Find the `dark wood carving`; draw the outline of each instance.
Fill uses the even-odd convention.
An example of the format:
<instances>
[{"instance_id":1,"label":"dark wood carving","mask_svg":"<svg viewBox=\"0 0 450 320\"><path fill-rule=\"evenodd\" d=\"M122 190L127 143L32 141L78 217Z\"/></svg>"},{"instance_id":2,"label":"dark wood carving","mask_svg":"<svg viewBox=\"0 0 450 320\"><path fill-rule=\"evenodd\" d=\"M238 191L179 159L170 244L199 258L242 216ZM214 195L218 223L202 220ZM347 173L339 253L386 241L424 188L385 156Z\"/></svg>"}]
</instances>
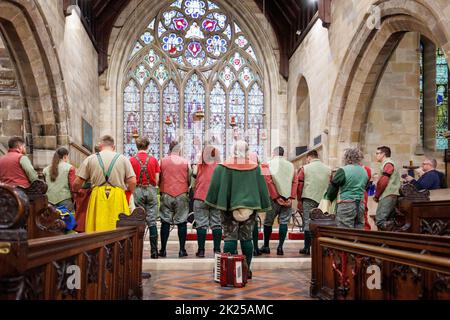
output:
<instances>
[{"instance_id":1,"label":"dark wood carving","mask_svg":"<svg viewBox=\"0 0 450 320\"><path fill-rule=\"evenodd\" d=\"M113 272L113 266L114 268L113 259L113 246L111 245L104 247L106 254L106 268L109 272Z\"/></svg>"},{"instance_id":2,"label":"dark wood carving","mask_svg":"<svg viewBox=\"0 0 450 320\"><path fill-rule=\"evenodd\" d=\"M60 261L59 262L53 261L53 265L57 273L56 284L57 291L61 293L63 299L70 296L70 297L75 298L77 294L77 289L69 289L67 284L69 276L68 269L71 266L76 265L76 259L73 257L71 257L66 260Z\"/></svg>"},{"instance_id":3,"label":"dark wood carving","mask_svg":"<svg viewBox=\"0 0 450 320\"><path fill-rule=\"evenodd\" d=\"M88 283L97 283L98 281L99 267L99 252L97 251L95 252L90 252L84 253L87 260L87 275Z\"/></svg>"},{"instance_id":4,"label":"dark wood carving","mask_svg":"<svg viewBox=\"0 0 450 320\"><path fill-rule=\"evenodd\" d=\"M369 300L410 300L425 299L446 300L450 299L449 281L450 277L450 238L416 234L384 232L372 232L323 226L311 224L313 238L312 255L311 296L322 299ZM368 267L378 266L381 288L369 288L367 282L372 273L368 271Z\"/></svg>"},{"instance_id":5,"label":"dark wood carving","mask_svg":"<svg viewBox=\"0 0 450 320\"><path fill-rule=\"evenodd\" d=\"M420 222L420 233L425 234L437 235L442 236L450 236L450 219L445 221L440 219L421 219Z\"/></svg>"},{"instance_id":6,"label":"dark wood carving","mask_svg":"<svg viewBox=\"0 0 450 320\"><path fill-rule=\"evenodd\" d=\"M414 185L410 183L407 183L402 185L400 189L400 193L401 197L405 200L412 201L430 201L430 191L428 190L417 190L417 189Z\"/></svg>"},{"instance_id":7,"label":"dark wood carving","mask_svg":"<svg viewBox=\"0 0 450 320\"><path fill-rule=\"evenodd\" d=\"M26 195L23 191L19 189L15 189L7 185L0 183L0 230L4 229L10 229L16 227L25 226L28 214L29 208L29 203L28 199Z\"/></svg>"}]
</instances>

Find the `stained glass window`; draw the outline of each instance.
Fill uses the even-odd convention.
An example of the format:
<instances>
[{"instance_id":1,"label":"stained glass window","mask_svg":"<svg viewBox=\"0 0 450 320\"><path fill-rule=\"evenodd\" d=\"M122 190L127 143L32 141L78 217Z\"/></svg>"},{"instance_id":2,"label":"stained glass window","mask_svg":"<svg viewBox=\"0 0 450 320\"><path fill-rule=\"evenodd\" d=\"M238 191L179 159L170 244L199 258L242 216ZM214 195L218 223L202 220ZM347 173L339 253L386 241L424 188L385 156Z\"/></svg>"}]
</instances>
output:
<instances>
[{"instance_id":1,"label":"stained glass window","mask_svg":"<svg viewBox=\"0 0 450 320\"><path fill-rule=\"evenodd\" d=\"M261 157L264 151L263 132L265 126L264 109L264 94L262 88L261 66L258 60L250 39L234 18L213 1L205 0L175 0L169 2L130 44L130 53L127 72L127 81L124 87L124 152L130 155L135 151L133 133L148 136L152 142L150 152L157 156L167 156L170 142L174 140L183 141L184 155L193 162L207 139L220 150L222 158L226 157L236 139L246 139L250 144L253 151L258 151ZM198 110L204 111L204 117L196 118ZM236 123L235 131L231 126Z\"/></svg>"},{"instance_id":2,"label":"stained glass window","mask_svg":"<svg viewBox=\"0 0 450 320\"><path fill-rule=\"evenodd\" d=\"M448 140L442 135L449 129L448 120L448 80L449 76L448 69L448 65L444 53L441 49L438 49L436 55L436 108L437 106L436 115L436 146L437 150L444 150L448 148Z\"/></svg>"},{"instance_id":3,"label":"stained glass window","mask_svg":"<svg viewBox=\"0 0 450 320\"><path fill-rule=\"evenodd\" d=\"M160 139L159 126L154 125L160 123L160 92L158 87L153 78L149 83L145 89L144 94L144 131L143 129L144 136L147 136L150 140L151 144L150 145L149 153L158 157L160 153Z\"/></svg>"},{"instance_id":4,"label":"stained glass window","mask_svg":"<svg viewBox=\"0 0 450 320\"><path fill-rule=\"evenodd\" d=\"M205 110L205 89L203 83L199 78L197 74L193 74L187 83L185 90L184 101L185 105L184 112L184 143L185 157L192 161L195 161L202 150L204 133L204 124L203 119L196 119L195 114L196 112Z\"/></svg>"},{"instance_id":5,"label":"stained glass window","mask_svg":"<svg viewBox=\"0 0 450 320\"><path fill-rule=\"evenodd\" d=\"M168 124L164 123L163 132L163 154L164 156L168 155L169 151L169 146L172 141L177 140L177 132L180 127L180 117L179 92L174 82L170 81L164 91L163 98L163 122L169 121L172 123Z\"/></svg>"},{"instance_id":6,"label":"stained glass window","mask_svg":"<svg viewBox=\"0 0 450 320\"><path fill-rule=\"evenodd\" d=\"M124 92L124 153L127 155L132 155L136 152L136 148L133 139L133 133L139 129L140 125L140 92L134 80L130 80Z\"/></svg>"},{"instance_id":7,"label":"stained glass window","mask_svg":"<svg viewBox=\"0 0 450 320\"><path fill-rule=\"evenodd\" d=\"M220 152L222 160L225 156L226 126L227 122L226 113L226 96L225 91L220 83L217 81L210 95L210 111L209 126L210 130L209 135L209 142L216 147Z\"/></svg>"},{"instance_id":8,"label":"stained glass window","mask_svg":"<svg viewBox=\"0 0 450 320\"><path fill-rule=\"evenodd\" d=\"M248 101L248 114L249 118L248 123L248 141L250 150L258 153L262 159L264 156L264 145L263 147L264 142L267 137L266 133L264 130L264 97L262 91L256 82L252 87L252 88L249 94Z\"/></svg>"}]
</instances>

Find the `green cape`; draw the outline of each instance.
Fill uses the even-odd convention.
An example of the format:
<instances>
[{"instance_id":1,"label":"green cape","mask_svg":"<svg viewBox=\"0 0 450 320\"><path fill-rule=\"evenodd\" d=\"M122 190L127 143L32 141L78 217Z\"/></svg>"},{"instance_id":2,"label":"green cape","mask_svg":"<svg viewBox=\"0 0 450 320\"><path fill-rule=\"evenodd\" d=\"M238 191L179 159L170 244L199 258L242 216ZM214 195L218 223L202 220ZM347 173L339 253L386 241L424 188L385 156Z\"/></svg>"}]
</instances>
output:
<instances>
[{"instance_id":1,"label":"green cape","mask_svg":"<svg viewBox=\"0 0 450 320\"><path fill-rule=\"evenodd\" d=\"M271 203L267 187L259 166L251 170L235 170L222 165L218 165L214 172L205 202L210 206L220 210L230 212L234 210L242 208L254 210L261 212L265 212L271 209Z\"/></svg>"}]
</instances>

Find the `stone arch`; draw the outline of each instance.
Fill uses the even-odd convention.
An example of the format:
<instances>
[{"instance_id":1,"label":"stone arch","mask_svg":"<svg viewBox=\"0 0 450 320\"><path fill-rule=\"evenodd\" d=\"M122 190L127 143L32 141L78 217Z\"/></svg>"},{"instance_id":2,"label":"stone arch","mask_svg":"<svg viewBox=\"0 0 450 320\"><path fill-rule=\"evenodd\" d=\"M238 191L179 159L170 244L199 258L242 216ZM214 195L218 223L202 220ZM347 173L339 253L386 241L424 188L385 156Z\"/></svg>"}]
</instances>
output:
<instances>
[{"instance_id":1,"label":"stone arch","mask_svg":"<svg viewBox=\"0 0 450 320\"><path fill-rule=\"evenodd\" d=\"M157 14L166 3L154 0L143 0L136 7L136 2L132 2L122 13L117 20L116 24L124 22L121 28L113 31L110 38L110 63L107 71L102 77L103 85L100 90L103 97L102 106L105 116L104 123L101 127L103 131L107 129L109 133L116 132L117 143L119 150L121 146L121 124L123 105L121 87L125 75L124 71L128 62L128 58L134 44L130 39L135 39L138 35ZM264 83L264 100L267 112L266 117L266 128L272 128L272 123L278 115L275 109L279 103L279 97L283 80L279 73L277 58L271 43L274 33L272 29L266 31L261 24L261 20L249 5L250 0L231 2L220 0L214 0L222 8L233 15L242 28L246 30L249 40L253 43L255 52L260 60ZM270 145L278 144L277 137L273 137L269 134ZM115 107L112 111L109 109L111 105ZM267 26L271 25L267 22Z\"/></svg>"},{"instance_id":2,"label":"stone arch","mask_svg":"<svg viewBox=\"0 0 450 320\"><path fill-rule=\"evenodd\" d=\"M304 147L309 148L310 144L310 99L309 88L306 79L302 76L298 85L296 99L296 111L295 120L297 124L296 126L291 126L295 129L294 135L295 139L294 143L296 148L299 147Z\"/></svg>"},{"instance_id":3,"label":"stone arch","mask_svg":"<svg viewBox=\"0 0 450 320\"><path fill-rule=\"evenodd\" d=\"M446 53L447 57L450 56L450 29L439 18L439 9L432 4L425 5L416 1L404 1L390 0L378 5L381 21L380 28L368 28L368 22L371 17L368 13L363 20L354 37L349 48L346 53L333 92L329 109L328 123L329 129L329 143L328 148L330 165L339 165L340 155L344 149L350 146L359 146L361 139L362 127L369 111L374 92L387 61L401 38L407 32L419 32L441 47Z\"/></svg>"},{"instance_id":4,"label":"stone arch","mask_svg":"<svg viewBox=\"0 0 450 320\"><path fill-rule=\"evenodd\" d=\"M24 1L1 1L0 6L0 20L1 30L12 59L15 63L16 71L20 82L25 105L24 109L30 120L30 132L32 139L32 149L35 165L39 166L36 162L36 158L41 158L38 153L45 150L55 150L58 145L67 145L69 141L66 106L66 98L61 67L56 52L55 46L46 22L38 4L34 1Z\"/></svg>"}]
</instances>

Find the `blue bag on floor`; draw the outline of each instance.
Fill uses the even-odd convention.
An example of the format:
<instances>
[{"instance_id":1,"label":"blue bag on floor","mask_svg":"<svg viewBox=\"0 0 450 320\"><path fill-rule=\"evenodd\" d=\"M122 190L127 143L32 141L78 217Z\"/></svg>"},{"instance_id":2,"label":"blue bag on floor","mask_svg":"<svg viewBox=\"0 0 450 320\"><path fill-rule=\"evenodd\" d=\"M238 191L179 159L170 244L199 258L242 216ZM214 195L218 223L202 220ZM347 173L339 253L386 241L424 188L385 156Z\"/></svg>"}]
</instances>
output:
<instances>
[{"instance_id":1,"label":"blue bag on floor","mask_svg":"<svg viewBox=\"0 0 450 320\"><path fill-rule=\"evenodd\" d=\"M70 231L74 230L77 225L76 222L74 213L68 210L65 206L61 205L56 207L57 212L60 214L61 219L65 222L66 226L66 231Z\"/></svg>"}]
</instances>

